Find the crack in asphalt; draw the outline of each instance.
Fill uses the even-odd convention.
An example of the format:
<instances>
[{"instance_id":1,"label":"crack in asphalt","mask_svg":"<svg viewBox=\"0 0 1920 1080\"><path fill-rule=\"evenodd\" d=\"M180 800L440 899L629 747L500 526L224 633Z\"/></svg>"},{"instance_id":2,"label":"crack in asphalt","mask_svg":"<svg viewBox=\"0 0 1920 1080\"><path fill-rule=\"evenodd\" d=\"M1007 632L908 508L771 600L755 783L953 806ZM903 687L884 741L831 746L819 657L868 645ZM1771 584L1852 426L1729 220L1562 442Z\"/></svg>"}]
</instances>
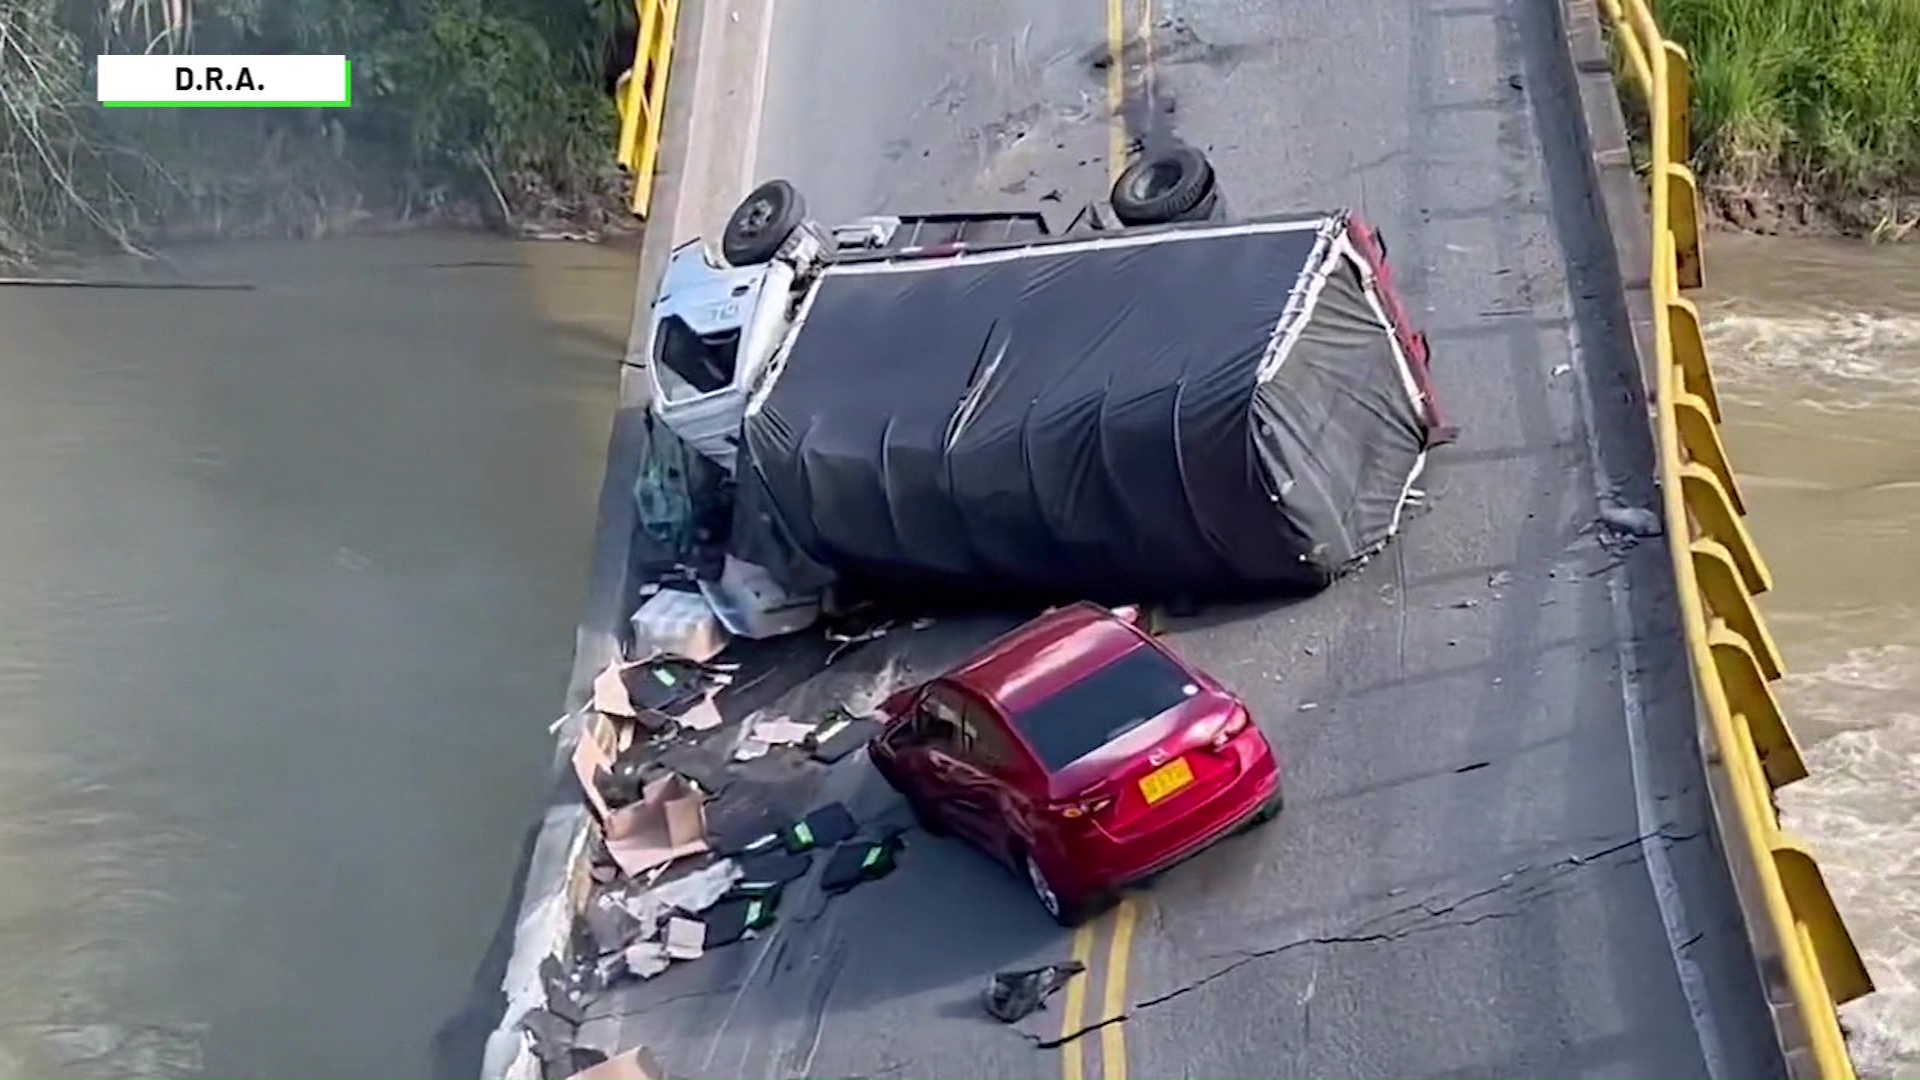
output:
<instances>
[{"instance_id":1,"label":"crack in asphalt","mask_svg":"<svg viewBox=\"0 0 1920 1080\"><path fill-rule=\"evenodd\" d=\"M1663 828L1606 845L1588 853L1569 855L1544 867L1544 879L1522 877L1536 868L1525 864L1503 875L1498 883L1439 903L1430 897L1365 919L1348 932L1295 938L1274 945L1224 954L1236 957L1224 966L1189 980L1161 994L1139 1000L1120 1013L1086 1024L1062 1036L1050 1037L1021 1033L1038 1050L1056 1049L1106 1027L1127 1021L1135 1014L1190 994L1253 963L1310 947L1368 946L1399 941L1416 935L1459 929L1522 915L1526 905L1553 893L1551 886L1580 871L1601 864L1612 870L1637 864L1639 857L1604 864L1600 861L1657 838L1672 844L1698 838L1699 832L1676 833ZM1515 907L1449 919L1462 906L1514 889ZM1406 926L1361 933L1363 928L1417 912L1417 920Z\"/></svg>"}]
</instances>

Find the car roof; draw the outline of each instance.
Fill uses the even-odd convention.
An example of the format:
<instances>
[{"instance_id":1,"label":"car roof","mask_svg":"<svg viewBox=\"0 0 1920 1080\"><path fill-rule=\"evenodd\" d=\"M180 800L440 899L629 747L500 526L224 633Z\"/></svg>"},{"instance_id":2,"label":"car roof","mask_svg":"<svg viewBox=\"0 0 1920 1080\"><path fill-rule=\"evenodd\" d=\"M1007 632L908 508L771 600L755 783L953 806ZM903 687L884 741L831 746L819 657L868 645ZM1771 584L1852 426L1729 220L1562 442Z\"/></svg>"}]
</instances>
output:
<instances>
[{"instance_id":1,"label":"car roof","mask_svg":"<svg viewBox=\"0 0 1920 1080\"><path fill-rule=\"evenodd\" d=\"M1084 602L1051 611L996 640L947 675L946 679L997 705L1007 715L1017 714L1135 649L1152 646L1128 623L1103 607Z\"/></svg>"}]
</instances>

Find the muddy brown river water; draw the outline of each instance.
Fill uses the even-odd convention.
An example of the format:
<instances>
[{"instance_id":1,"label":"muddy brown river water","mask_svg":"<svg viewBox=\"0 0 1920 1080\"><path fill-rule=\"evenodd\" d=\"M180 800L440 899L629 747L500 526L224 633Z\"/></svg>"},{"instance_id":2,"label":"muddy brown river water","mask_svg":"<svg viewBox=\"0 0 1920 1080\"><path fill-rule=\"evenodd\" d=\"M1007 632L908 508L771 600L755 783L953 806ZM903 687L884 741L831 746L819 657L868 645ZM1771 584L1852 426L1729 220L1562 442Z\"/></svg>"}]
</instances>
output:
<instances>
[{"instance_id":1,"label":"muddy brown river water","mask_svg":"<svg viewBox=\"0 0 1920 1080\"><path fill-rule=\"evenodd\" d=\"M1708 248L1711 293L1701 306L1727 423L1726 441L1749 503L1753 530L1774 572L1777 587L1763 603L1788 661L1787 706L1813 775L1781 796L1788 825L1817 843L1830 884L1879 985L1879 993L1846 1011L1862 1076L1920 1077L1920 247L1722 236Z\"/></svg>"},{"instance_id":2,"label":"muddy brown river water","mask_svg":"<svg viewBox=\"0 0 1920 1080\"><path fill-rule=\"evenodd\" d=\"M460 1008L508 900L522 836L536 817L553 743L544 728L562 701L633 284L632 253L581 246L419 236L292 245L232 245L175 253L190 277L253 284L251 293L0 289L0 884L0 1076L433 1076L435 1031Z\"/></svg>"},{"instance_id":3,"label":"muddy brown river water","mask_svg":"<svg viewBox=\"0 0 1920 1080\"><path fill-rule=\"evenodd\" d=\"M460 1009L506 904L522 834L534 817L552 744L543 727L562 695L635 271L630 252L417 235L308 245L230 245L176 254L190 276L254 284L251 293L0 290L0 882L0 1076L431 1075L436 1030ZM1714 291L1703 303L1729 422L1728 440L1778 585L1766 605L1790 663L1789 703L1815 774L1783 799L1792 824L1815 840L1882 990L1849 1014L1863 1075L1920 1076L1920 694L1920 249L1722 237L1708 256Z\"/></svg>"}]
</instances>

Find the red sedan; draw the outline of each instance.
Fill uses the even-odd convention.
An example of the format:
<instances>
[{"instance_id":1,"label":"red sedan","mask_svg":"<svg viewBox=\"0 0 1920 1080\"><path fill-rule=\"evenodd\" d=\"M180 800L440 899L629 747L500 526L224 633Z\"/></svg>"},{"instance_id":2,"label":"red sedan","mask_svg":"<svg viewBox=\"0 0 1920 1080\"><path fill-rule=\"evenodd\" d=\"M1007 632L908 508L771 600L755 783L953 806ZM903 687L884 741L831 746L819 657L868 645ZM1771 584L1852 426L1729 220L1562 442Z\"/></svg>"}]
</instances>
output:
<instances>
[{"instance_id":1,"label":"red sedan","mask_svg":"<svg viewBox=\"0 0 1920 1080\"><path fill-rule=\"evenodd\" d=\"M1150 876L1248 823L1269 820L1281 807L1278 765L1271 748L1239 698L1135 626L1136 612L1082 603L1050 612L995 641L953 671L888 699L885 725L869 746L872 760L885 779L903 794L928 832L959 834L1022 875L1050 914L1064 925L1076 925L1125 884Z\"/></svg>"}]
</instances>

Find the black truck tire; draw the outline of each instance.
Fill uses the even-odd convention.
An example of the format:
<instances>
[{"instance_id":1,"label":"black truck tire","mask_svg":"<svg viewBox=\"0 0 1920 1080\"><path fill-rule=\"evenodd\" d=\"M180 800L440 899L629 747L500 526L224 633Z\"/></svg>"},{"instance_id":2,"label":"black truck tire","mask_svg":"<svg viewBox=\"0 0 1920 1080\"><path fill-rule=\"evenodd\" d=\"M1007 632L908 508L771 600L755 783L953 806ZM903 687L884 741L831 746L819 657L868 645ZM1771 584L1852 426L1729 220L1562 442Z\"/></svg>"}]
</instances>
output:
<instances>
[{"instance_id":1,"label":"black truck tire","mask_svg":"<svg viewBox=\"0 0 1920 1080\"><path fill-rule=\"evenodd\" d=\"M722 255L731 266L742 267L764 263L772 259L791 234L804 223L806 211L804 201L793 184L783 179L773 179L762 184L747 195L727 220L721 240Z\"/></svg>"},{"instance_id":2,"label":"black truck tire","mask_svg":"<svg viewBox=\"0 0 1920 1080\"><path fill-rule=\"evenodd\" d=\"M1164 224L1179 221L1205 219L1216 204L1215 175L1209 162L1199 150L1185 145L1142 155L1126 167L1113 185L1110 201L1114 214L1125 226Z\"/></svg>"}]
</instances>

